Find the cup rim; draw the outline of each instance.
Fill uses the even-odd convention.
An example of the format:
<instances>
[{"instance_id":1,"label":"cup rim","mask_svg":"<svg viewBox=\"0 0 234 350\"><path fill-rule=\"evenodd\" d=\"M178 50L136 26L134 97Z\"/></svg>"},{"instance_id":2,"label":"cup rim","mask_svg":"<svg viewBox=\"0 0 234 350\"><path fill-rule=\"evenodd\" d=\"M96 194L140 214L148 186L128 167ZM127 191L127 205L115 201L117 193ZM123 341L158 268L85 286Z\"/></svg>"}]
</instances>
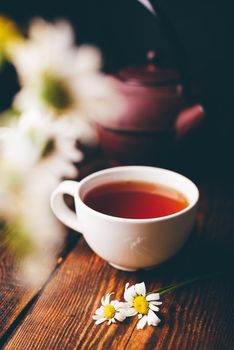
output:
<instances>
[{"instance_id":1,"label":"cup rim","mask_svg":"<svg viewBox=\"0 0 234 350\"><path fill-rule=\"evenodd\" d=\"M76 197L80 204L87 210L92 213L109 220L109 221L135 224L136 223L146 223L159 222L167 220L173 219L186 213L196 206L199 199L199 191L197 187L194 182L185 176L177 172L163 168L150 166L132 165L128 166L118 166L97 171L87 176L80 181L80 185ZM181 177L182 178L192 185L195 192L194 198L187 207L175 213L168 215L154 218L138 219L117 217L102 213L90 207L81 199L80 194L81 187L88 181L91 180L97 176L114 172L120 172L123 170L128 170L140 169L153 169L167 173L172 175ZM183 193L184 194L183 190L179 190Z\"/></svg>"}]
</instances>

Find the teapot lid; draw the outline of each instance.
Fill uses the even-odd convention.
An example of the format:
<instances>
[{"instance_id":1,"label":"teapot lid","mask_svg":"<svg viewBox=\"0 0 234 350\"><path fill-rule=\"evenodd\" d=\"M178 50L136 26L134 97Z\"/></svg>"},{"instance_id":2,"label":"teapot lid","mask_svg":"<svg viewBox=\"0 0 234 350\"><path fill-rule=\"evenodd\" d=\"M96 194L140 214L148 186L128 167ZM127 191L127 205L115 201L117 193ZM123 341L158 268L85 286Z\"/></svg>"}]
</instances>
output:
<instances>
[{"instance_id":1,"label":"teapot lid","mask_svg":"<svg viewBox=\"0 0 234 350\"><path fill-rule=\"evenodd\" d=\"M181 83L181 76L178 70L174 69L165 69L158 67L155 63L156 53L153 51L149 51L147 54L147 59L148 63L145 65L139 66L141 65L135 66L128 66L121 69L117 72L117 77L121 80L126 82L132 85L142 85L157 86L176 85L177 83Z\"/></svg>"}]
</instances>

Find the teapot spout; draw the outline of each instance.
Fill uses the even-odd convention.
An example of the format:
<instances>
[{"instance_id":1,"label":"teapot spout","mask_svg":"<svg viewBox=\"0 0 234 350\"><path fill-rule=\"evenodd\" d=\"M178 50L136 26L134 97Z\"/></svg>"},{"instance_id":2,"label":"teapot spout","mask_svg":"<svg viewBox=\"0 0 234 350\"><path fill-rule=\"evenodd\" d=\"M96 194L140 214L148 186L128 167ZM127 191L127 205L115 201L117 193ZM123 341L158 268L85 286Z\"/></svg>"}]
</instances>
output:
<instances>
[{"instance_id":1,"label":"teapot spout","mask_svg":"<svg viewBox=\"0 0 234 350\"><path fill-rule=\"evenodd\" d=\"M196 104L191 107L184 109L178 116L175 124L176 134L177 139L179 139L186 135L188 133L193 129L197 127L201 124L205 117L205 111L202 105L200 104Z\"/></svg>"}]
</instances>

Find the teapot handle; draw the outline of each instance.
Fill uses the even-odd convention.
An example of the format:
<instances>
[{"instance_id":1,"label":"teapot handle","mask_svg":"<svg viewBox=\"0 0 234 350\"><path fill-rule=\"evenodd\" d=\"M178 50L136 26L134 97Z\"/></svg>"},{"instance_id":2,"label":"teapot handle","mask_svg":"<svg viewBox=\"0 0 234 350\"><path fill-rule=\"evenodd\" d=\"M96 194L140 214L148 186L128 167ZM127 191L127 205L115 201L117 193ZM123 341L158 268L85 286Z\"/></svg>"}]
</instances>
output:
<instances>
[{"instance_id":1,"label":"teapot handle","mask_svg":"<svg viewBox=\"0 0 234 350\"><path fill-rule=\"evenodd\" d=\"M202 105L198 103L199 104L196 104L191 107L187 108L180 112L177 118L175 123L176 135L177 139L180 139L187 134L191 130L195 127L199 126L204 119L206 114L204 109Z\"/></svg>"}]
</instances>

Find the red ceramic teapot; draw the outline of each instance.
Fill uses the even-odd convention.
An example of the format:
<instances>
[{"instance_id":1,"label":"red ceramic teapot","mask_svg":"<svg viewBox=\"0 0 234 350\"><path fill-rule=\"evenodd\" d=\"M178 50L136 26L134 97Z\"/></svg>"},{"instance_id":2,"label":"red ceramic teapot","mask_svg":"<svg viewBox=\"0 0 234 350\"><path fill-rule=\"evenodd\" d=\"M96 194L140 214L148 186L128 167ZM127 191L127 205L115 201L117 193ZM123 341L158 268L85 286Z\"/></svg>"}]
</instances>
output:
<instances>
[{"instance_id":1,"label":"red ceramic teapot","mask_svg":"<svg viewBox=\"0 0 234 350\"><path fill-rule=\"evenodd\" d=\"M183 138L189 131L199 125L204 118L205 114L204 110L201 104L195 101L194 96L187 96L179 71L171 69L160 69L150 61L146 66L130 66L119 70L115 76L109 76L108 78L120 94L125 98L126 104L126 108L114 117L99 119L96 123L98 136L102 147L113 164L157 164L158 161L172 152L179 139Z\"/></svg>"}]
</instances>

